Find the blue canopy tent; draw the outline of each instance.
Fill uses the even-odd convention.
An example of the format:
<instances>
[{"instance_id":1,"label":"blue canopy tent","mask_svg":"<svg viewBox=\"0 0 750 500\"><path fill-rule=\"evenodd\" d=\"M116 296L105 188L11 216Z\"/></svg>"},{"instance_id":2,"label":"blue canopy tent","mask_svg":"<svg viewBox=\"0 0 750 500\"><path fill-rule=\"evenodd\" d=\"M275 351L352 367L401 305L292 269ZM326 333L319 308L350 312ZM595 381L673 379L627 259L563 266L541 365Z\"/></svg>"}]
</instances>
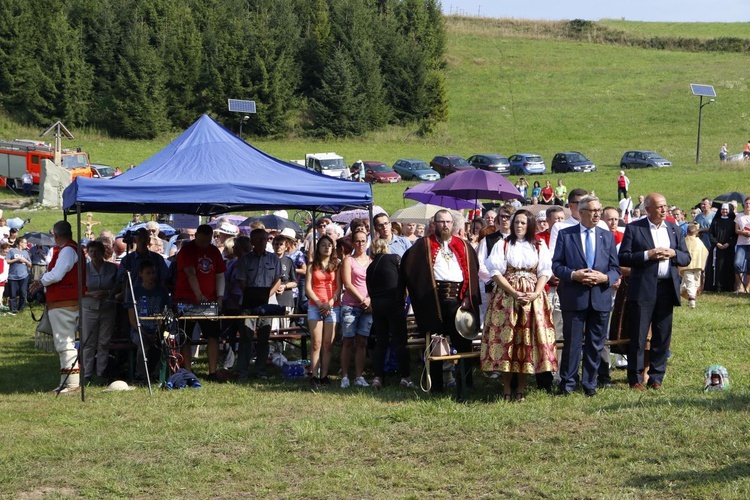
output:
<instances>
[{"instance_id":1,"label":"blue canopy tent","mask_svg":"<svg viewBox=\"0 0 750 500\"><path fill-rule=\"evenodd\" d=\"M281 161L247 144L207 115L203 116L165 148L138 166L117 177L105 180L78 177L63 193L63 211L65 215L77 214L78 234L80 239L82 212L139 213L174 213L198 215L216 215L234 211L261 210L279 208L302 208L316 212L336 212L347 209L372 209L373 198L371 185L333 178ZM79 284L83 283L82 268L79 265ZM79 318L83 315L79 300ZM85 393L83 389L80 396L85 400ZM79 260L83 256L79 246ZM83 294L79 285L79 299Z\"/></svg>"},{"instance_id":2,"label":"blue canopy tent","mask_svg":"<svg viewBox=\"0 0 750 500\"><path fill-rule=\"evenodd\" d=\"M279 208L303 208L314 211L337 212L344 209L365 208L374 203L370 184L352 182L322 175L279 160L247 144L207 115L203 116L165 148L136 167L119 176L107 180L78 177L63 193L63 209L66 214L86 212L140 213L178 213L204 215L214 215L235 211L261 210Z\"/></svg>"}]
</instances>

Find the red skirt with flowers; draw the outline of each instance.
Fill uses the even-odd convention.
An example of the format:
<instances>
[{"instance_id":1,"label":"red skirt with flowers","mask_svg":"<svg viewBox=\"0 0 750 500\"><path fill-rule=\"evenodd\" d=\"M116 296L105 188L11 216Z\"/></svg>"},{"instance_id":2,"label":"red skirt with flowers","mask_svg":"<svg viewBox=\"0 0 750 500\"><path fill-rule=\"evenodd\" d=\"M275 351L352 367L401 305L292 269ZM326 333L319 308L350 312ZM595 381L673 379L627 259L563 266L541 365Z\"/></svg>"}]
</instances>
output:
<instances>
[{"instance_id":1,"label":"red skirt with flowers","mask_svg":"<svg viewBox=\"0 0 750 500\"><path fill-rule=\"evenodd\" d=\"M551 306L546 293L542 293L535 301L522 306L518 305L515 300L498 286L491 297L488 311L485 318L480 357L481 370L490 372L494 371L531 374L558 370L556 354L555 335ZM521 292L534 292L537 281L536 270L508 268L505 277L513 288Z\"/></svg>"}]
</instances>

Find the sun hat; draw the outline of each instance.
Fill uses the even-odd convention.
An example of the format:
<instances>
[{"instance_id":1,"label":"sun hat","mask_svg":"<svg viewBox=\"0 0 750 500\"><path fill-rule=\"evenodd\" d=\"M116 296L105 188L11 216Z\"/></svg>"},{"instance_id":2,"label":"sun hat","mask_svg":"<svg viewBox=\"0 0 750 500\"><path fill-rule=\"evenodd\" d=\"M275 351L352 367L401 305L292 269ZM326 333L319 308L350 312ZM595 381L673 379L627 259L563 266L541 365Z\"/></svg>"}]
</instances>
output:
<instances>
[{"instance_id":1,"label":"sun hat","mask_svg":"<svg viewBox=\"0 0 750 500\"><path fill-rule=\"evenodd\" d=\"M220 233L232 236L236 236L240 233L238 227L228 222L222 222L216 230Z\"/></svg>"},{"instance_id":2,"label":"sun hat","mask_svg":"<svg viewBox=\"0 0 750 500\"><path fill-rule=\"evenodd\" d=\"M120 380L116 380L109 384L109 386L102 392L130 391L134 389L128 385L127 382Z\"/></svg>"},{"instance_id":3,"label":"sun hat","mask_svg":"<svg viewBox=\"0 0 750 500\"><path fill-rule=\"evenodd\" d=\"M536 214L536 220L545 220L547 219L546 215L546 211L542 210Z\"/></svg>"},{"instance_id":4,"label":"sun hat","mask_svg":"<svg viewBox=\"0 0 750 500\"><path fill-rule=\"evenodd\" d=\"M297 236L295 231L292 229L287 227L283 229L280 233L275 236L275 238L283 237L289 239L293 241L295 241Z\"/></svg>"},{"instance_id":5,"label":"sun hat","mask_svg":"<svg viewBox=\"0 0 750 500\"><path fill-rule=\"evenodd\" d=\"M479 321L475 314L469 311L466 311L459 308L456 314L455 321L455 326L458 333L463 337L469 340L474 340L479 334Z\"/></svg>"}]
</instances>

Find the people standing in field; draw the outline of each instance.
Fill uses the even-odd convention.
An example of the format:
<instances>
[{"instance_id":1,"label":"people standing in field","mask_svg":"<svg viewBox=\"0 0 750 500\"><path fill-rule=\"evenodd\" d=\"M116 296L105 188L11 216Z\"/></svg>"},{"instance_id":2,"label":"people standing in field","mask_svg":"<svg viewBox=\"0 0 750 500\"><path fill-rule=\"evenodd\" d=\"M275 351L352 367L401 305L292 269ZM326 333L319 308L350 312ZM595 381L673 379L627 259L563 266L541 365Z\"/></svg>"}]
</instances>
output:
<instances>
[{"instance_id":1,"label":"people standing in field","mask_svg":"<svg viewBox=\"0 0 750 500\"><path fill-rule=\"evenodd\" d=\"M459 352L470 352L472 348L472 341L460 335L457 330L455 318L459 309L472 312L478 319L480 298L480 288L477 274L478 268L475 251L465 240L453 235L454 220L449 210L439 210L434 217L434 233L417 241L403 256L401 272L410 296L419 330L423 335L432 334L442 334L449 337L451 345ZM442 363L430 363L431 392L441 392L443 388L443 374ZM474 385L469 362L468 373L460 373L468 387Z\"/></svg>"},{"instance_id":2,"label":"people standing in field","mask_svg":"<svg viewBox=\"0 0 750 500\"><path fill-rule=\"evenodd\" d=\"M565 203L565 199L567 195L567 190L566 186L564 186L562 177L558 181L554 191L555 196L554 203L559 206L563 206Z\"/></svg>"},{"instance_id":3,"label":"people standing in field","mask_svg":"<svg viewBox=\"0 0 750 500\"><path fill-rule=\"evenodd\" d=\"M336 324L339 320L340 312L339 298L341 289L340 262L335 253L333 240L328 235L323 235L317 242L311 264L307 266L306 287L306 293L309 300L308 317L312 348L311 357L311 370L312 374L311 383L313 387L330 385L328 374Z\"/></svg>"},{"instance_id":4,"label":"people standing in field","mask_svg":"<svg viewBox=\"0 0 750 500\"><path fill-rule=\"evenodd\" d=\"M491 296L489 308L485 320L481 346L480 361L482 370L491 373L501 372L503 380L503 400L512 401L511 382L513 374L518 374L518 385L514 400L524 402L528 374L557 371L557 360L555 352L555 334L552 319L552 309L544 289L547 280L552 275L550 254L544 242L535 238L535 217L525 209L514 213L510 222L511 233L506 240L500 241L493 247L486 264L496 286Z\"/></svg>"},{"instance_id":5,"label":"people standing in field","mask_svg":"<svg viewBox=\"0 0 750 500\"><path fill-rule=\"evenodd\" d=\"M719 155L720 160L722 163L726 163L728 154L727 143L725 142L721 147Z\"/></svg>"},{"instance_id":6,"label":"people standing in field","mask_svg":"<svg viewBox=\"0 0 750 500\"><path fill-rule=\"evenodd\" d=\"M711 244L711 253L707 267L705 289L709 291L729 292L735 290L734 254L738 235L735 230L735 217L728 203L723 203L718 215L713 218L708 232Z\"/></svg>"},{"instance_id":7,"label":"people standing in field","mask_svg":"<svg viewBox=\"0 0 750 500\"><path fill-rule=\"evenodd\" d=\"M691 259L689 265L679 270L682 277L682 282L681 291L687 295L689 308L695 308L698 292L701 285L705 266L708 258L708 250L698 236L698 225L692 222L688 227L685 242Z\"/></svg>"},{"instance_id":8,"label":"people standing in field","mask_svg":"<svg viewBox=\"0 0 750 500\"><path fill-rule=\"evenodd\" d=\"M349 366L352 354L354 354L355 374L353 385L363 387L370 386L363 377L367 345L373 321L371 303L366 283L366 274L372 258L367 254L367 236L362 227L351 235L353 250L352 254L344 258L341 268L341 282L344 288L341 309L341 316L343 336L343 344L341 352L341 364L342 372L341 387L346 388L350 387L349 374Z\"/></svg>"},{"instance_id":9,"label":"people standing in field","mask_svg":"<svg viewBox=\"0 0 750 500\"><path fill-rule=\"evenodd\" d=\"M742 293L748 293L750 285L748 282L748 260L750 260L750 197L746 197L743 203L743 213L735 216L735 231L737 238L734 261L734 268L736 275L736 291Z\"/></svg>"},{"instance_id":10,"label":"people standing in field","mask_svg":"<svg viewBox=\"0 0 750 500\"><path fill-rule=\"evenodd\" d=\"M629 178L625 174L625 172L621 170L618 179L617 183L617 187L618 203L621 199L628 198L628 193L630 182Z\"/></svg>"},{"instance_id":11,"label":"people standing in field","mask_svg":"<svg viewBox=\"0 0 750 500\"><path fill-rule=\"evenodd\" d=\"M627 225L619 252L619 263L632 269L627 295L627 307L632 320L629 326L628 379L631 389L644 390L644 369L646 340L650 329L652 334L650 345L650 360L648 386L656 390L661 389L667 368L667 359L671 341L673 308L680 305L680 281L678 268L689 265L690 257L682 234L674 224L666 220L668 207L663 194L651 193L645 201L647 217Z\"/></svg>"}]
</instances>

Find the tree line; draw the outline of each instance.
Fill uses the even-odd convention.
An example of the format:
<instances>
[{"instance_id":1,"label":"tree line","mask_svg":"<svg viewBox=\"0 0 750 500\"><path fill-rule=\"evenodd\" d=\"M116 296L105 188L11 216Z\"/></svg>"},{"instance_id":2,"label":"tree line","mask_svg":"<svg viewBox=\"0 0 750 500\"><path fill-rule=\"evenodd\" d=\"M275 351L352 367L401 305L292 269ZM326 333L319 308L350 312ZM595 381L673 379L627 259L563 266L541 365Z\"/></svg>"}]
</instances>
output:
<instances>
[{"instance_id":1,"label":"tree line","mask_svg":"<svg viewBox=\"0 0 750 500\"><path fill-rule=\"evenodd\" d=\"M0 105L11 118L22 123L44 126L58 119L70 126L88 125L124 138L152 138L166 131L185 129L202 113L208 113L233 128L240 116L227 110L227 98L256 100L257 112L248 123L254 134L277 137L292 133L331 136L353 136L390 124L419 124L421 130L428 130L436 123L447 119L447 100L445 84L445 27L439 0L0 0Z\"/></svg>"}]
</instances>

